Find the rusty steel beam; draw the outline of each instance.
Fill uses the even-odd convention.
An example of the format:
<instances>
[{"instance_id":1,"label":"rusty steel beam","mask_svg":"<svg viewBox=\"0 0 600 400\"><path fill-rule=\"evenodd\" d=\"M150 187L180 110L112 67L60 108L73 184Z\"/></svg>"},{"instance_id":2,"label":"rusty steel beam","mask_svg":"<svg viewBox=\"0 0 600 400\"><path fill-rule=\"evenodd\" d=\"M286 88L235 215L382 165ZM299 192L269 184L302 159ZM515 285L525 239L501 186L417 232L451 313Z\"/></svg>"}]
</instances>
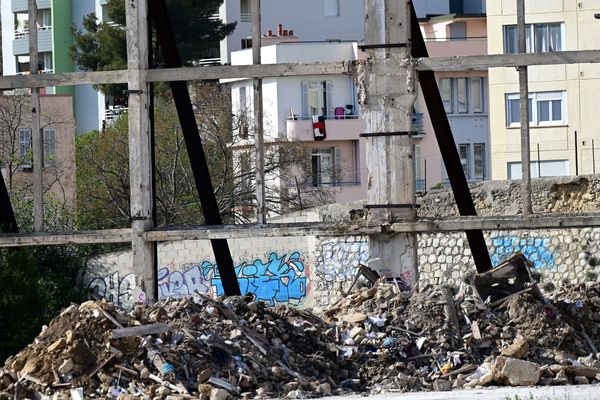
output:
<instances>
[{"instance_id":1,"label":"rusty steel beam","mask_svg":"<svg viewBox=\"0 0 600 400\"><path fill-rule=\"evenodd\" d=\"M477 215L457 149L436 80L435 76L433 71L418 71L418 77L438 144L460 215L465 216L473 216ZM465 230L467 238L478 273L483 273L493 268L482 230ZM429 56L418 22L415 10L411 2L412 15L411 19L412 47L412 58L425 58Z\"/></svg>"},{"instance_id":2,"label":"rusty steel beam","mask_svg":"<svg viewBox=\"0 0 600 400\"><path fill-rule=\"evenodd\" d=\"M187 83L183 81L172 81L170 84L184 137L188 154L206 225L222 225L222 220L211 179L202 143L196 122ZM178 68L182 66L173 33L168 16L165 0L150 0L153 18L156 27L158 40L166 68ZM240 295L240 291L230 250L226 239L212 239L211 242L219 273L222 280L224 291L227 296Z\"/></svg>"}]
</instances>

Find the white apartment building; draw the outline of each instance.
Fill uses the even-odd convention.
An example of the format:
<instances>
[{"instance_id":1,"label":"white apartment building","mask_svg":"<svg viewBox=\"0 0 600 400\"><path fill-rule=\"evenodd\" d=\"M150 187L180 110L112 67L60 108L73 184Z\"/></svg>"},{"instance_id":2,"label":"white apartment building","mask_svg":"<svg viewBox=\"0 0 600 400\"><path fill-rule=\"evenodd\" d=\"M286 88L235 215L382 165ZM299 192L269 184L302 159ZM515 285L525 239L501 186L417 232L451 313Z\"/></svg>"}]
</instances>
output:
<instances>
[{"instance_id":1,"label":"white apartment building","mask_svg":"<svg viewBox=\"0 0 600 400\"><path fill-rule=\"evenodd\" d=\"M69 56L69 47L72 43L71 27L74 23L81 30L83 17L93 11L101 21L105 14L104 9L108 0L37 0L38 10L38 49L42 72L49 73L73 72L76 68ZM29 35L28 0L5 0L0 3L0 11L2 22L2 54L3 60L2 71L3 75L13 75L29 72ZM61 87L45 88L45 94L69 94L73 96L73 103L77 134L97 129L101 129L103 120L112 119L111 110L107 110L104 96L89 86L78 86L74 87Z\"/></svg>"}]
</instances>

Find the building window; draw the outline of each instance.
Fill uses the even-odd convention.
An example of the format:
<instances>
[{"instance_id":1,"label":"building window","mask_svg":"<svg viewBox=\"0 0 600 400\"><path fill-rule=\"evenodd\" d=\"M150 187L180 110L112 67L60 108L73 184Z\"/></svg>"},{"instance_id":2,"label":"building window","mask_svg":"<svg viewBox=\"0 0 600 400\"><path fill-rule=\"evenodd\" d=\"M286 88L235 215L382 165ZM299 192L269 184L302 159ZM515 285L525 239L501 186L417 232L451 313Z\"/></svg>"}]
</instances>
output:
<instances>
[{"instance_id":1,"label":"building window","mask_svg":"<svg viewBox=\"0 0 600 400\"><path fill-rule=\"evenodd\" d=\"M252 18L251 17L251 0L240 0L240 21L243 22L251 22Z\"/></svg>"},{"instance_id":2,"label":"building window","mask_svg":"<svg viewBox=\"0 0 600 400\"><path fill-rule=\"evenodd\" d=\"M38 56L38 68L40 72L53 72L52 52L40 52ZM30 59L29 55L19 55L15 56L16 66L16 73L21 74L25 73L30 71Z\"/></svg>"},{"instance_id":3,"label":"building window","mask_svg":"<svg viewBox=\"0 0 600 400\"><path fill-rule=\"evenodd\" d=\"M302 104L303 106L302 111L303 117L320 116L333 116L332 97L332 83L329 81L314 81L312 82L302 82Z\"/></svg>"},{"instance_id":4,"label":"building window","mask_svg":"<svg viewBox=\"0 0 600 400\"><path fill-rule=\"evenodd\" d=\"M467 96L467 78L456 78L457 94L457 111L460 113L468 113Z\"/></svg>"},{"instance_id":5,"label":"building window","mask_svg":"<svg viewBox=\"0 0 600 400\"><path fill-rule=\"evenodd\" d=\"M474 179L482 180L485 179L485 143L473 143L473 158L474 160L473 165L474 173L473 175Z\"/></svg>"},{"instance_id":6,"label":"building window","mask_svg":"<svg viewBox=\"0 0 600 400\"><path fill-rule=\"evenodd\" d=\"M340 182L339 175L339 170L341 166L340 153L340 149L337 147L329 147L325 148L317 148L312 150L311 158L312 172L312 185L316 187L319 186L333 186Z\"/></svg>"},{"instance_id":7,"label":"building window","mask_svg":"<svg viewBox=\"0 0 600 400\"><path fill-rule=\"evenodd\" d=\"M450 40L466 40L467 36L467 27L466 22L455 22L449 25Z\"/></svg>"},{"instance_id":8,"label":"building window","mask_svg":"<svg viewBox=\"0 0 600 400\"><path fill-rule=\"evenodd\" d=\"M459 154L465 177L469 180L485 180L485 162L486 158L485 149L485 143L476 143L472 144L468 143L458 144Z\"/></svg>"},{"instance_id":9,"label":"building window","mask_svg":"<svg viewBox=\"0 0 600 400\"><path fill-rule=\"evenodd\" d=\"M441 78L440 81L440 89L442 100L443 100L444 108L447 114L451 114L453 112L452 105L452 78Z\"/></svg>"},{"instance_id":10,"label":"building window","mask_svg":"<svg viewBox=\"0 0 600 400\"><path fill-rule=\"evenodd\" d=\"M22 128L18 130L19 136L19 157L21 160L21 168L29 168L32 164L32 132L30 128ZM43 131L43 167L54 166L56 163L56 130L51 128L45 128Z\"/></svg>"},{"instance_id":11,"label":"building window","mask_svg":"<svg viewBox=\"0 0 600 400\"><path fill-rule=\"evenodd\" d=\"M424 192L426 188L425 187L425 181L423 163L421 149L421 145L415 144L414 147L414 158L415 166L414 164L415 178L415 192Z\"/></svg>"},{"instance_id":12,"label":"building window","mask_svg":"<svg viewBox=\"0 0 600 400\"><path fill-rule=\"evenodd\" d=\"M537 160L535 161L531 161L530 166L531 178L561 176L569 176L569 164L568 160ZM508 180L522 179L522 166L521 162L509 162L507 164Z\"/></svg>"},{"instance_id":13,"label":"building window","mask_svg":"<svg viewBox=\"0 0 600 400\"><path fill-rule=\"evenodd\" d=\"M470 144L459 144L459 154L461 162L465 175L469 180L470 178L469 170L470 162Z\"/></svg>"},{"instance_id":14,"label":"building window","mask_svg":"<svg viewBox=\"0 0 600 400\"><path fill-rule=\"evenodd\" d=\"M472 78L460 77L455 78L443 78L439 79L439 83L440 91L445 110L447 114L460 113L483 113L484 109L483 78L479 77Z\"/></svg>"},{"instance_id":15,"label":"building window","mask_svg":"<svg viewBox=\"0 0 600 400\"><path fill-rule=\"evenodd\" d=\"M564 50L563 46L564 40L564 23L541 23L539 24L527 24L525 28L526 30L526 53L534 53L554 52ZM504 53L518 53L518 31L516 25L506 25L504 28Z\"/></svg>"},{"instance_id":16,"label":"building window","mask_svg":"<svg viewBox=\"0 0 600 400\"><path fill-rule=\"evenodd\" d=\"M336 17L340 15L340 4L339 0L324 0L324 15L327 16L332 17Z\"/></svg>"},{"instance_id":17,"label":"building window","mask_svg":"<svg viewBox=\"0 0 600 400\"><path fill-rule=\"evenodd\" d=\"M54 166L56 163L56 130L54 129L45 128L43 131L43 166L45 167Z\"/></svg>"},{"instance_id":18,"label":"building window","mask_svg":"<svg viewBox=\"0 0 600 400\"><path fill-rule=\"evenodd\" d=\"M32 154L31 150L32 146L31 133L31 129L26 128L18 129L19 137L19 157L21 161L21 167L26 168L31 167L32 159Z\"/></svg>"},{"instance_id":19,"label":"building window","mask_svg":"<svg viewBox=\"0 0 600 400\"><path fill-rule=\"evenodd\" d=\"M529 121L532 126L541 126L564 125L567 123L566 112L566 105L567 95L564 90L559 92L538 92L529 94ZM505 107L506 117L506 123L508 127L520 126L520 104L519 93L506 94L506 103Z\"/></svg>"},{"instance_id":20,"label":"building window","mask_svg":"<svg viewBox=\"0 0 600 400\"><path fill-rule=\"evenodd\" d=\"M483 95L483 89L482 78L470 78L471 96L471 101L472 111L475 113L483 113L483 102L484 104Z\"/></svg>"}]
</instances>

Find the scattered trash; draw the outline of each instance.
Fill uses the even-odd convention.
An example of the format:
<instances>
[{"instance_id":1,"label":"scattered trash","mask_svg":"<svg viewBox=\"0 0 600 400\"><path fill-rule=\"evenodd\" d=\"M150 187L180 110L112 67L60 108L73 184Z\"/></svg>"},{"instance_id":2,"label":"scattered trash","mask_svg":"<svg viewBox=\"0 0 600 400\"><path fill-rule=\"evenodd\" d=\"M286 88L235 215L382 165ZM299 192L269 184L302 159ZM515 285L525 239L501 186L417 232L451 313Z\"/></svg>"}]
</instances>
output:
<instances>
[{"instance_id":1,"label":"scattered trash","mask_svg":"<svg viewBox=\"0 0 600 400\"><path fill-rule=\"evenodd\" d=\"M308 311L281 306L272 307L248 297L232 297L219 301L198 295L192 298L170 299L126 311L106 302L88 302L68 308L50 323L30 345L8 360L0 371L0 398L85 398L228 399L232 397L306 398L357 392L448 390L489 385L553 385L599 383L600 359L595 345L600 341L600 284L564 285L546 300L529 289L487 302L479 296L480 291L466 284L454 293L450 288L426 287L410 292L380 280L371 287L345 295L320 317Z\"/></svg>"}]
</instances>

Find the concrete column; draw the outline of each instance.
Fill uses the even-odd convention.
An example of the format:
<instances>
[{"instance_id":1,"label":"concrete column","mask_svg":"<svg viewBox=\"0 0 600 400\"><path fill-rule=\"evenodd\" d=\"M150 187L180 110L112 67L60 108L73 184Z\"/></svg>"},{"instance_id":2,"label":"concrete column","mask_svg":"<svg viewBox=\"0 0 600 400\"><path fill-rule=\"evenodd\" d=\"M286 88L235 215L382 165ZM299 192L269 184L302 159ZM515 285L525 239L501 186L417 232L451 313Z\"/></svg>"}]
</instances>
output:
<instances>
[{"instance_id":1,"label":"concrete column","mask_svg":"<svg viewBox=\"0 0 600 400\"><path fill-rule=\"evenodd\" d=\"M413 106L416 99L416 74L411 60L410 37L410 6L406 0L365 0L365 37L367 61L358 66L359 102L366 129L367 151L369 220L386 225L398 221L415 220L414 167L412 136L410 136ZM410 287L417 281L416 234L397 234L381 234L370 236L370 265L382 275L393 277L401 276Z\"/></svg>"}]
</instances>

